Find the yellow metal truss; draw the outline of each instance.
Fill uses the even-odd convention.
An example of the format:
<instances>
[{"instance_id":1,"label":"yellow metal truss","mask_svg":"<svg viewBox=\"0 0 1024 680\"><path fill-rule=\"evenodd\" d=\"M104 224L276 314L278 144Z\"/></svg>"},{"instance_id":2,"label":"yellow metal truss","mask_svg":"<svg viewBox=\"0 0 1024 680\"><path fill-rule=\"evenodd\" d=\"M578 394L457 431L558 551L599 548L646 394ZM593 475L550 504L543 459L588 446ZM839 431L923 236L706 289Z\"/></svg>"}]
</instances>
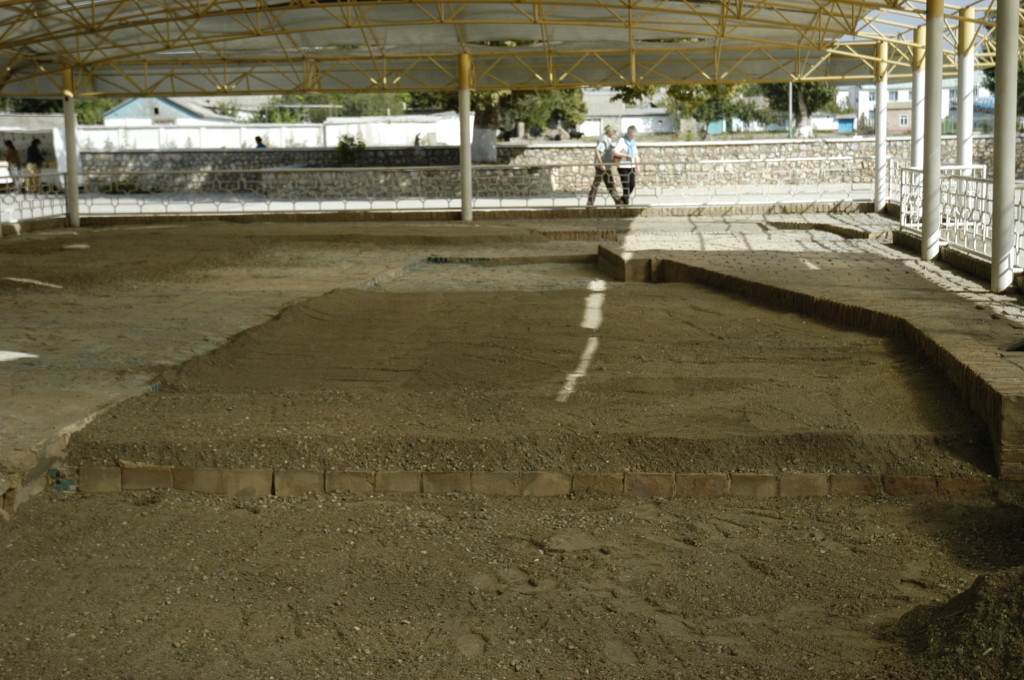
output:
<instances>
[{"instance_id":1,"label":"yellow metal truss","mask_svg":"<svg viewBox=\"0 0 1024 680\"><path fill-rule=\"evenodd\" d=\"M0 96L61 96L70 71L76 94L113 96L247 94L392 90L405 91L444 91L458 88L459 54L471 55L473 87L480 90L810 80L872 80L877 40L888 41L893 77L909 72L914 28L924 20L925 2L882 0L575 0L518 2L505 0L441 1L339 0L0 0ZM977 57L979 68L991 63L989 0L977 3ZM946 64L955 69L957 10L970 0L947 5Z\"/></svg>"}]
</instances>

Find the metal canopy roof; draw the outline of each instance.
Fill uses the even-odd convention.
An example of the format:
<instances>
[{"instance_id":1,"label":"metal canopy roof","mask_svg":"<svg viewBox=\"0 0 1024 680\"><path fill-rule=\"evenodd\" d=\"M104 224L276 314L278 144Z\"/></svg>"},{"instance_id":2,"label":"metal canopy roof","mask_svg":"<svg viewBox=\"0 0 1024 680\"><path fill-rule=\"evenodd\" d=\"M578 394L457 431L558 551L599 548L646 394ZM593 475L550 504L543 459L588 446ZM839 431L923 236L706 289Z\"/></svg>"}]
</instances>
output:
<instances>
[{"instance_id":1,"label":"metal canopy roof","mask_svg":"<svg viewBox=\"0 0 1024 680\"><path fill-rule=\"evenodd\" d=\"M783 81L792 79L871 80L876 39L891 41L889 57L896 69L909 64L913 28L924 21L924 1L885 0L493 0L414 2L381 0L0 0L0 96L62 96L65 71L70 70L77 95L137 96L212 95L384 90L437 91L457 89L459 53L469 54L473 65L472 87L483 90L622 85ZM948 24L955 32L958 6L976 4L982 28L991 0L947 2ZM979 65L986 64L988 30L979 30ZM947 37L947 64L955 64L955 33Z\"/></svg>"}]
</instances>

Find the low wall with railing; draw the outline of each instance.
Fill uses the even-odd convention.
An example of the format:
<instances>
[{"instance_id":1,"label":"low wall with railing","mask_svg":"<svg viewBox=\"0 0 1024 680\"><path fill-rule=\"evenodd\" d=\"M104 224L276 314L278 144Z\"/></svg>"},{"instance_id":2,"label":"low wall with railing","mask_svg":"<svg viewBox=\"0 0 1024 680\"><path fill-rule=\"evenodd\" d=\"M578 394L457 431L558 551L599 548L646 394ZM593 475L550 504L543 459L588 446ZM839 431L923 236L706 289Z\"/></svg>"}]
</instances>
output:
<instances>
[{"instance_id":1,"label":"low wall with railing","mask_svg":"<svg viewBox=\"0 0 1024 680\"><path fill-rule=\"evenodd\" d=\"M710 142L662 142L640 143L642 162L657 167L657 175L646 178L647 185L673 188L702 185L750 185L815 181L872 182L874 170L874 138L841 138L831 139ZM82 151L82 173L110 174L116 172L183 171L197 173L216 170L245 170L333 168L347 167L394 168L448 166L457 172L459 161L458 147L381 147L364 149L353 164L340 162L336 149L263 149L127 151ZM575 174L588 172L594 145L573 142L498 146L497 167L559 166L566 169L551 174L551 191L575 190ZM992 167L992 135L977 136L973 163ZM910 154L910 138L901 137L888 140L888 155L905 163ZM946 136L942 142L942 163L956 163L955 138ZM1018 141L1018 173L1024 172L1024 145ZM476 172L487 166L477 165Z\"/></svg>"}]
</instances>

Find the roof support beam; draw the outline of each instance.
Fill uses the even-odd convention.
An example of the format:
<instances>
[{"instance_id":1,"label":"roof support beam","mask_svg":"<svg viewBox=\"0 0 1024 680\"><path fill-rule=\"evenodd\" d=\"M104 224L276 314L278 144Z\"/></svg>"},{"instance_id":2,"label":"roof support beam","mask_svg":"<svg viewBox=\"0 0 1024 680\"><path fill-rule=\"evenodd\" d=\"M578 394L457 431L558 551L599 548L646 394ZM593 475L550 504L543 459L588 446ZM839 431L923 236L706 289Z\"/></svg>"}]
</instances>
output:
<instances>
[{"instance_id":1,"label":"roof support beam","mask_svg":"<svg viewBox=\"0 0 1024 680\"><path fill-rule=\"evenodd\" d=\"M889 44L885 41L881 41L876 44L876 62L875 66L876 82L875 115L875 182L874 191L876 212L882 212L886 207L888 201L887 186L888 161L887 152L887 116L888 94L888 75L889 71L888 54Z\"/></svg>"},{"instance_id":2,"label":"roof support beam","mask_svg":"<svg viewBox=\"0 0 1024 680\"><path fill-rule=\"evenodd\" d=\"M66 175L65 196L69 228L76 228L80 227L79 195L78 191L79 179L77 133L77 121L75 109L73 73L71 69L64 69L63 74L64 115L66 166L67 171Z\"/></svg>"},{"instance_id":3,"label":"roof support beam","mask_svg":"<svg viewBox=\"0 0 1024 680\"><path fill-rule=\"evenodd\" d=\"M941 110L944 27L943 19L944 9L944 0L927 0L926 37L924 148L925 146L922 198L922 225L921 258L928 261L936 259L940 250L941 204L940 200L941 150Z\"/></svg>"},{"instance_id":4,"label":"roof support beam","mask_svg":"<svg viewBox=\"0 0 1024 680\"><path fill-rule=\"evenodd\" d=\"M1013 246L1014 228L1014 200L1016 137L1016 118L1019 18L1020 0L998 0L997 6L996 49L996 72L993 198L993 227L991 261L991 291L1003 292L1013 284L1014 254Z\"/></svg>"},{"instance_id":5,"label":"roof support beam","mask_svg":"<svg viewBox=\"0 0 1024 680\"><path fill-rule=\"evenodd\" d=\"M460 121L460 160L461 182L461 220L470 223L473 219L472 160L472 129L470 125L470 101L472 78L472 61L470 55L462 52L459 56L459 81L458 98Z\"/></svg>"},{"instance_id":6,"label":"roof support beam","mask_svg":"<svg viewBox=\"0 0 1024 680\"><path fill-rule=\"evenodd\" d=\"M976 28L974 21L975 11L973 7L961 9L958 30L958 83L957 92L958 96L957 111L957 165L964 166L973 164L973 143L975 70L974 43Z\"/></svg>"},{"instance_id":7,"label":"roof support beam","mask_svg":"<svg viewBox=\"0 0 1024 680\"><path fill-rule=\"evenodd\" d=\"M925 26L919 26L915 31L915 44L913 50L912 105L911 168L922 169L924 162L924 127L926 83L926 40L927 32Z\"/></svg>"}]
</instances>

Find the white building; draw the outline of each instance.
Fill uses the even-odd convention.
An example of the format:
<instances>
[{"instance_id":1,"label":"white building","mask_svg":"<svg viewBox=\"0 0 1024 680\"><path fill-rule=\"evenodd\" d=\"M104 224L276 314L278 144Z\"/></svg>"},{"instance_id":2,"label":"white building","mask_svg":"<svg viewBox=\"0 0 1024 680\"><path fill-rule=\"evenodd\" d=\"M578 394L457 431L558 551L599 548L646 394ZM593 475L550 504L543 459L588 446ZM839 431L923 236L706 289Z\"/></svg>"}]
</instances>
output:
<instances>
[{"instance_id":1,"label":"white building","mask_svg":"<svg viewBox=\"0 0 1024 680\"><path fill-rule=\"evenodd\" d=\"M585 136L596 137L600 135L605 125L612 125L622 132L630 126L635 126L639 133L670 133L678 130L672 115L665 109L654 104L662 95L656 95L653 100L648 99L635 106L628 106L620 101L611 101L616 92L609 88L583 88L583 99L587 109L586 120L577 127Z\"/></svg>"},{"instance_id":2,"label":"white building","mask_svg":"<svg viewBox=\"0 0 1024 680\"><path fill-rule=\"evenodd\" d=\"M888 82L888 132L896 134L907 134L911 133L913 114L913 87L911 79ZM858 86L845 86L840 89L840 96L854 105L858 121L865 121L874 127L876 86L871 84ZM942 82L942 89L940 101L940 114L943 119L956 118L957 87L958 83L957 78L945 78ZM991 92L976 84L975 93L976 104L991 100ZM981 73L976 73L975 83L981 82Z\"/></svg>"}]
</instances>

